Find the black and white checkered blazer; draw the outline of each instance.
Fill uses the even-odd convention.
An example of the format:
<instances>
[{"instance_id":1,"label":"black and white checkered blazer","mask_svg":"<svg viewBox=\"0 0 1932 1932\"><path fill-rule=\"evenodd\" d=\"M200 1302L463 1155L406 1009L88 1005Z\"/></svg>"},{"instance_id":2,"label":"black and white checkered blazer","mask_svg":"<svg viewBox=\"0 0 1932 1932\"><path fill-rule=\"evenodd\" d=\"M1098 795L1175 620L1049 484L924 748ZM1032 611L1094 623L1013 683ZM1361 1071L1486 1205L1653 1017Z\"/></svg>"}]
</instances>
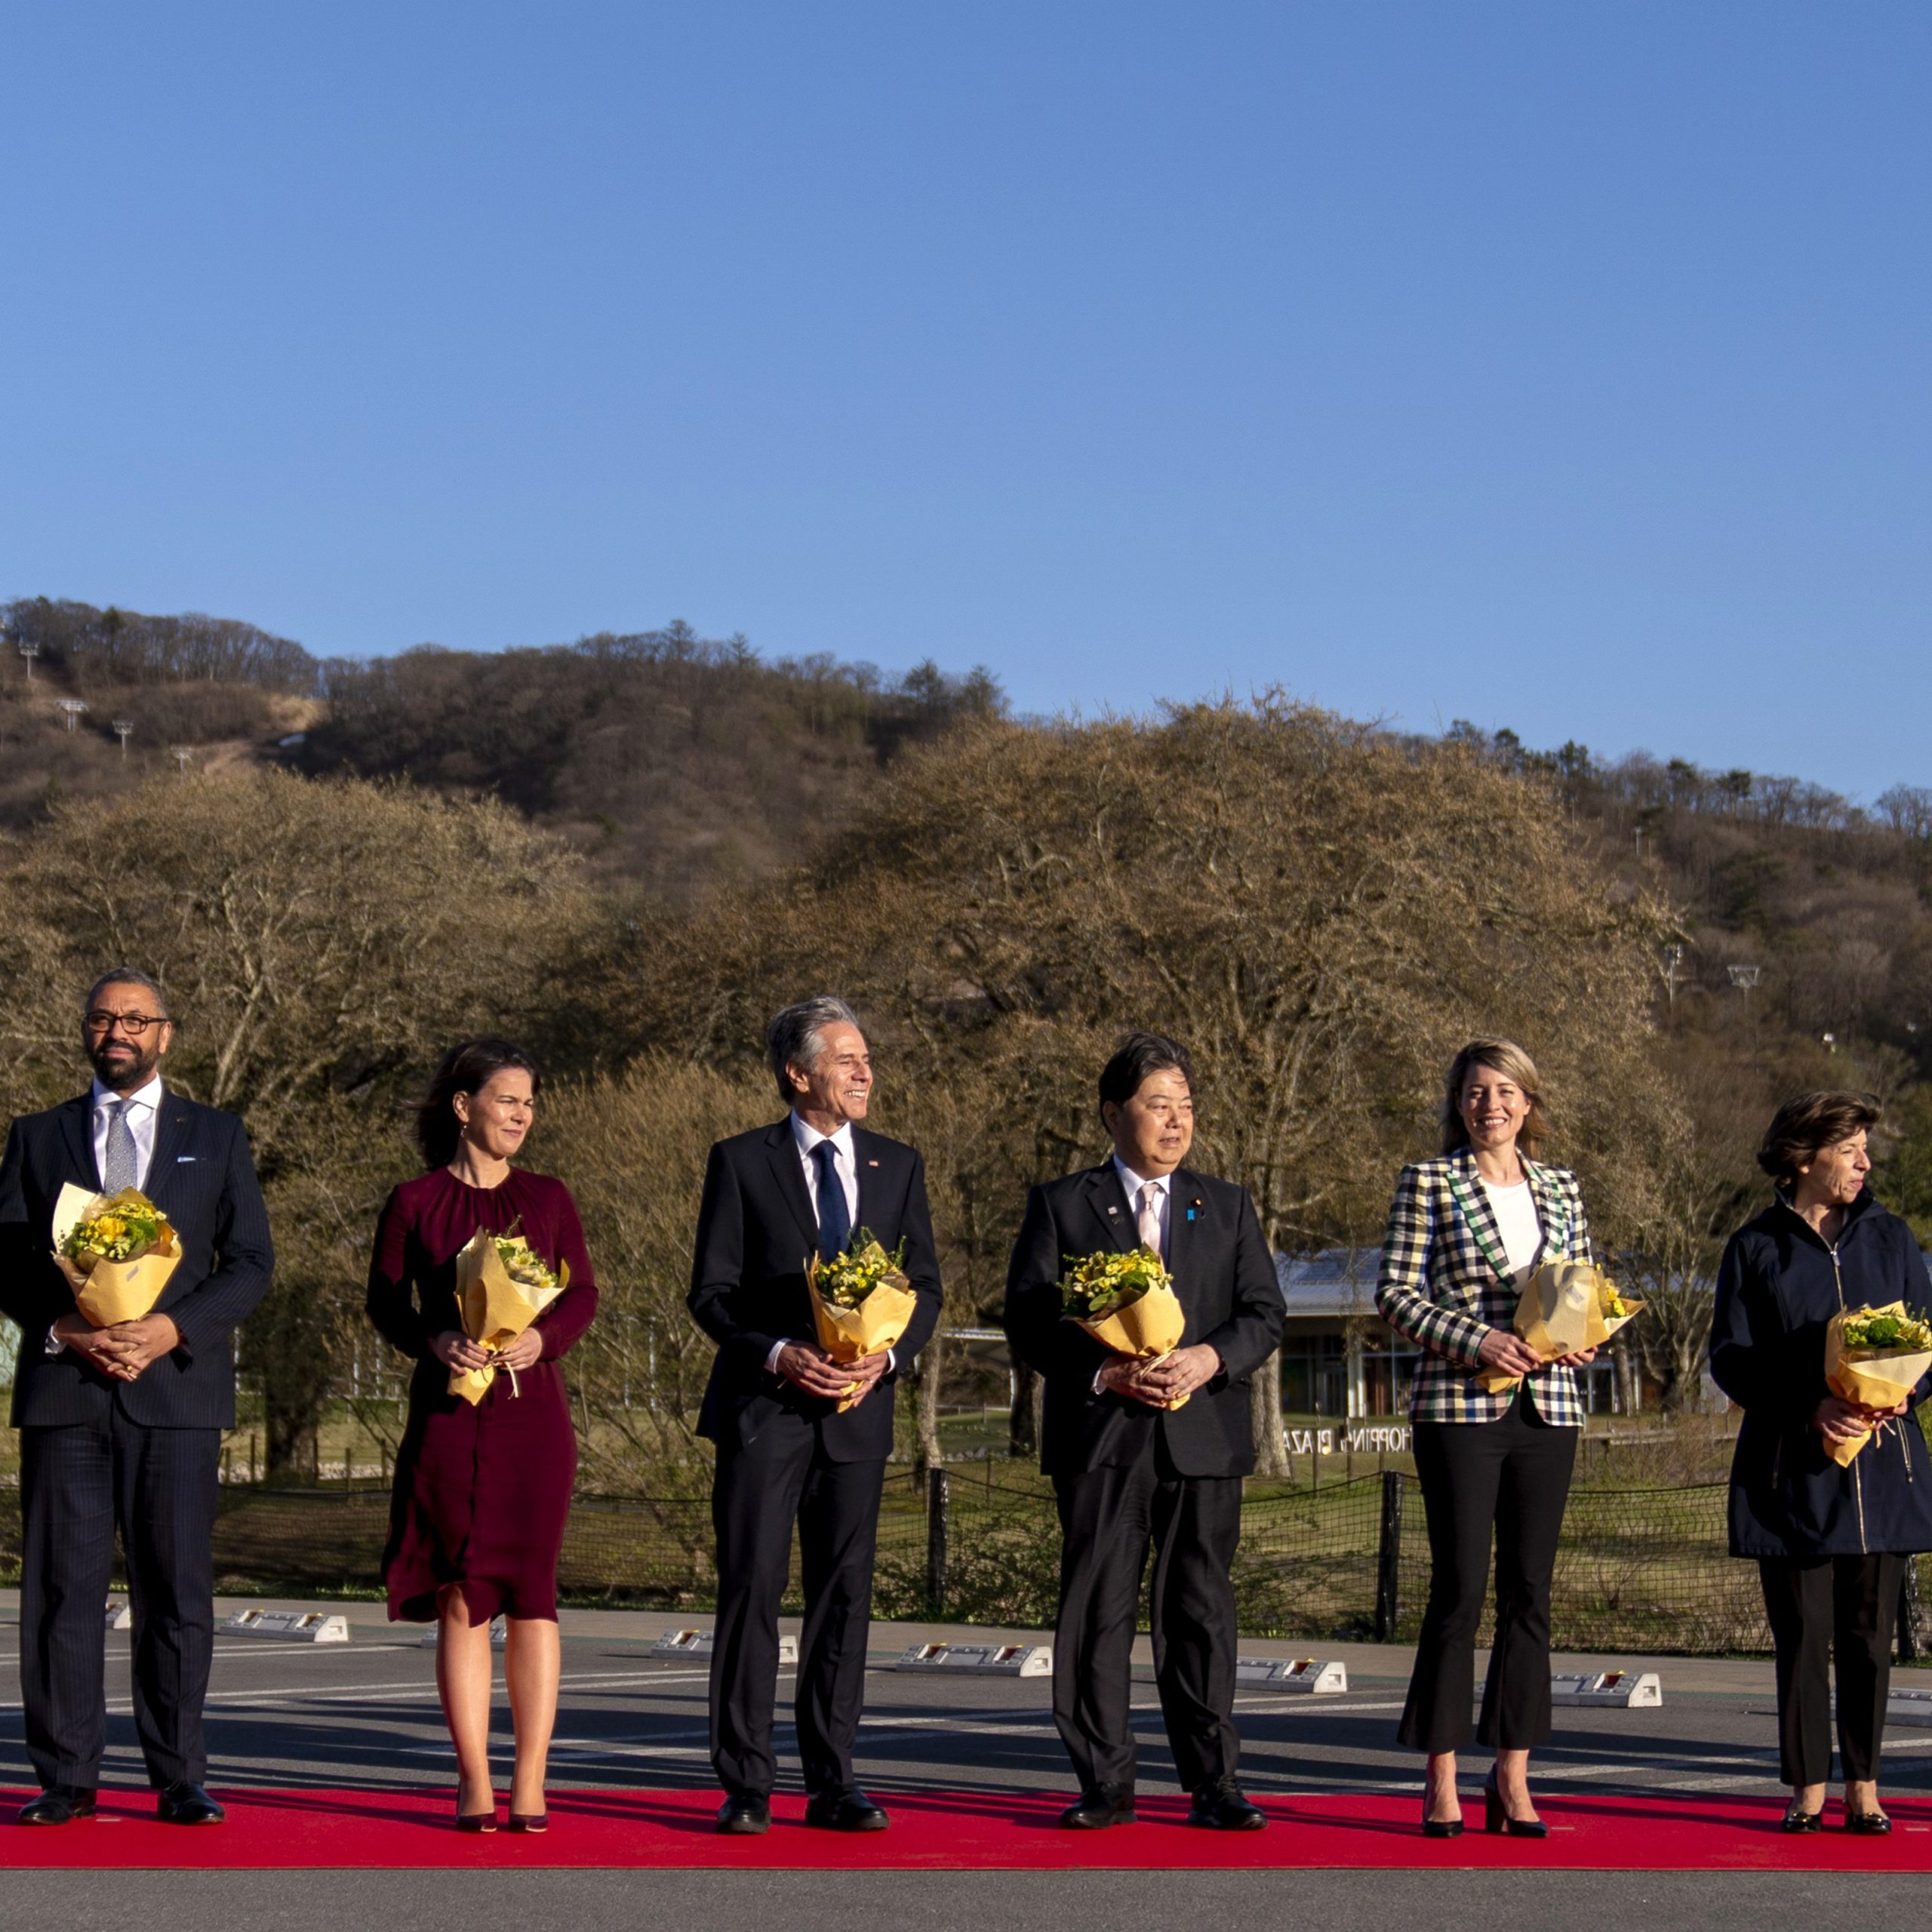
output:
<instances>
[{"instance_id":1,"label":"black and white checkered blazer","mask_svg":"<svg viewBox=\"0 0 1932 1932\"><path fill-rule=\"evenodd\" d=\"M1485 1331L1511 1325L1519 1294L1471 1151L1466 1149L1404 1168L1394 1195L1377 1290L1377 1309L1390 1327L1419 1345L1426 1352L1416 1371L1411 1407L1414 1420L1481 1423L1502 1418L1515 1392L1491 1395L1475 1383ZM1543 1235L1537 1262L1593 1260L1583 1199L1574 1173L1523 1161ZM1551 1365L1530 1377L1524 1394L1543 1420L1555 1426L1580 1427L1584 1419L1574 1370Z\"/></svg>"}]
</instances>

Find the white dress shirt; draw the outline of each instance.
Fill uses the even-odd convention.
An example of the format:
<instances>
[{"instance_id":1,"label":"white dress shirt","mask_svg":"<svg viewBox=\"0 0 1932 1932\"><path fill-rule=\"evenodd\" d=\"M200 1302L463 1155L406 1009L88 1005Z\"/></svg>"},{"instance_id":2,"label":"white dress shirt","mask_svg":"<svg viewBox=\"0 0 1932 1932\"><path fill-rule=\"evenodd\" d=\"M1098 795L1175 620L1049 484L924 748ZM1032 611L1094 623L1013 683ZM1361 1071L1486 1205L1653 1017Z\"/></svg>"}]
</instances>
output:
<instances>
[{"instance_id":1,"label":"white dress shirt","mask_svg":"<svg viewBox=\"0 0 1932 1932\"><path fill-rule=\"evenodd\" d=\"M826 1136L806 1122L796 1111L789 1118L815 1218L820 1218L818 1189L820 1168L813 1151L821 1142L829 1140L833 1148L835 1163L845 1197L849 1226L857 1226L859 1217L859 1185L851 1124L846 1121L832 1136Z\"/></svg>"},{"instance_id":2,"label":"white dress shirt","mask_svg":"<svg viewBox=\"0 0 1932 1932\"><path fill-rule=\"evenodd\" d=\"M97 1078L91 1082L92 1142L97 1183L105 1174L110 1118L108 1106L118 1099L126 1102L125 1116L135 1146L137 1188L146 1189L153 1155L158 1106L165 1089L161 1076L156 1073L145 1085L125 1096L117 1095ZM49 1355L60 1353L66 1346L49 1327L45 1350Z\"/></svg>"},{"instance_id":3,"label":"white dress shirt","mask_svg":"<svg viewBox=\"0 0 1932 1932\"><path fill-rule=\"evenodd\" d=\"M828 1137L812 1127L795 1110L789 1118L815 1220L820 1218L819 1193L820 1166L813 1151L822 1142L829 1141L834 1150L834 1162L846 1201L848 1226L856 1229L859 1224L859 1184L851 1124L844 1122L833 1134ZM780 1340L769 1352L765 1364L767 1374L777 1374L779 1358L789 1340ZM888 1371L896 1369L896 1352L888 1349Z\"/></svg>"},{"instance_id":4,"label":"white dress shirt","mask_svg":"<svg viewBox=\"0 0 1932 1932\"><path fill-rule=\"evenodd\" d=\"M143 1086L126 1095L118 1095L96 1079L91 1083L92 1136L97 1177L104 1177L110 1121L109 1106L118 1099L125 1102L125 1116L134 1141L136 1158L135 1187L146 1189L154 1149L158 1106L165 1091L162 1078L157 1073Z\"/></svg>"}]
</instances>

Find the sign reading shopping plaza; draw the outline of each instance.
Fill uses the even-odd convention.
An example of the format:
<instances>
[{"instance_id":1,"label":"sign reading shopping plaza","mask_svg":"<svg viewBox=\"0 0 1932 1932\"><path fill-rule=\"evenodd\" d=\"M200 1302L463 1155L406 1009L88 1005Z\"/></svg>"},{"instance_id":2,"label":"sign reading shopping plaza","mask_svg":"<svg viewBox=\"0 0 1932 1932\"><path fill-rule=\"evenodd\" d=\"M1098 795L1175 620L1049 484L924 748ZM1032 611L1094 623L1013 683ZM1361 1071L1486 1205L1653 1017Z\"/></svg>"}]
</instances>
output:
<instances>
[{"instance_id":1,"label":"sign reading shopping plaza","mask_svg":"<svg viewBox=\"0 0 1932 1932\"><path fill-rule=\"evenodd\" d=\"M1350 1425L1337 1427L1288 1428L1284 1431L1287 1448L1291 1453L1322 1455L1340 1454L1408 1454L1412 1447L1411 1430L1407 1424Z\"/></svg>"}]
</instances>

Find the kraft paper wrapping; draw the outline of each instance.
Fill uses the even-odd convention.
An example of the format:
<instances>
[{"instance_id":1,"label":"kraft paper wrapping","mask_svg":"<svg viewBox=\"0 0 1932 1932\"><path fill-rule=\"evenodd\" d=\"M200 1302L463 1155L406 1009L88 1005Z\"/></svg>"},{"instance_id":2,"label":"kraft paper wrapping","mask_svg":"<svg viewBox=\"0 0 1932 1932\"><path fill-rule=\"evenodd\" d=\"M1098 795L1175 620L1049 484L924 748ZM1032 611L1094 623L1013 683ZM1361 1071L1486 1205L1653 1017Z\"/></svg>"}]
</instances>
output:
<instances>
[{"instance_id":1,"label":"kraft paper wrapping","mask_svg":"<svg viewBox=\"0 0 1932 1932\"><path fill-rule=\"evenodd\" d=\"M1185 1331L1186 1314L1171 1287L1164 1283L1149 1287L1134 1300L1099 1318L1067 1317L1114 1352L1147 1361L1156 1361L1174 1352ZM1184 1405L1190 1397L1184 1395L1161 1405L1171 1411Z\"/></svg>"},{"instance_id":2,"label":"kraft paper wrapping","mask_svg":"<svg viewBox=\"0 0 1932 1932\"><path fill-rule=\"evenodd\" d=\"M1512 1325L1516 1334L1546 1361L1601 1346L1643 1309L1644 1303L1624 1296L1625 1315L1607 1318L1601 1311L1601 1294L1612 1285L1593 1263L1567 1260L1544 1263L1535 1271L1519 1297ZM1516 1387L1524 1378L1491 1367L1476 1375L1476 1384L1494 1395Z\"/></svg>"},{"instance_id":3,"label":"kraft paper wrapping","mask_svg":"<svg viewBox=\"0 0 1932 1932\"><path fill-rule=\"evenodd\" d=\"M1914 1386L1932 1365L1932 1352L1861 1349L1847 1354L1843 1345L1844 1327L1850 1319L1887 1315L1909 1318L1903 1301L1878 1307L1841 1311L1827 1326L1825 1352L1826 1378L1829 1387L1843 1400L1873 1408L1890 1408L1908 1399ZM1875 1433L1869 1429L1847 1442L1826 1444L1829 1455L1841 1467L1848 1468Z\"/></svg>"},{"instance_id":4,"label":"kraft paper wrapping","mask_svg":"<svg viewBox=\"0 0 1932 1932\"><path fill-rule=\"evenodd\" d=\"M155 1211L152 1201L133 1189L113 1197L97 1195L71 1183L64 1184L55 1204L51 1226L55 1263L72 1290L78 1311L94 1327L106 1327L143 1318L152 1311L180 1261L180 1248L164 1217L162 1238L145 1254L121 1263L96 1258L73 1260L58 1251L76 1225L128 1197L146 1210Z\"/></svg>"},{"instance_id":5,"label":"kraft paper wrapping","mask_svg":"<svg viewBox=\"0 0 1932 1932\"><path fill-rule=\"evenodd\" d=\"M857 1307L848 1309L824 1300L817 1286L821 1260L815 1254L807 1259L805 1273L819 1346L836 1362L844 1366L893 1347L902 1337L916 1309L916 1298L903 1270L894 1269L883 1275ZM854 1407L860 1398L855 1393L841 1398L836 1406L841 1414Z\"/></svg>"},{"instance_id":6,"label":"kraft paper wrapping","mask_svg":"<svg viewBox=\"0 0 1932 1932\"><path fill-rule=\"evenodd\" d=\"M470 1340L496 1354L509 1348L569 1284L568 1260L558 1266L555 1287L546 1291L523 1286L512 1280L497 1251L497 1235L480 1229L457 1255L457 1300L463 1331ZM480 1370L451 1371L448 1390L473 1405L479 1402L495 1380L498 1367L494 1362Z\"/></svg>"}]
</instances>

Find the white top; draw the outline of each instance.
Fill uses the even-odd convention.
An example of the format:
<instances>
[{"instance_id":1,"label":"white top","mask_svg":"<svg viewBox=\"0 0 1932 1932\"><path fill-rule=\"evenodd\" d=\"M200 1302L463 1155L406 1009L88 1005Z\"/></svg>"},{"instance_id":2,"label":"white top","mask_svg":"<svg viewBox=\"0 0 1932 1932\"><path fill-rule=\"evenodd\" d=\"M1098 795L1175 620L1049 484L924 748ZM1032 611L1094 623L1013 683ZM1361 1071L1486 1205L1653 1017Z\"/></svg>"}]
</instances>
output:
<instances>
[{"instance_id":1,"label":"white top","mask_svg":"<svg viewBox=\"0 0 1932 1932\"><path fill-rule=\"evenodd\" d=\"M134 1141L136 1158L135 1187L146 1189L153 1152L158 1106L165 1091L162 1079L157 1072L145 1085L125 1096L116 1094L97 1079L91 1083L92 1134L97 1177L105 1181L110 1105L118 1099L126 1102L125 1117Z\"/></svg>"},{"instance_id":2,"label":"white top","mask_svg":"<svg viewBox=\"0 0 1932 1932\"><path fill-rule=\"evenodd\" d=\"M1130 1209L1136 1218L1137 1229L1143 1190L1150 1186L1155 1190L1161 1238L1160 1247L1164 1255L1167 1250L1170 1220L1171 1177L1143 1177L1126 1165L1116 1152L1112 1161L1128 1196Z\"/></svg>"},{"instance_id":3,"label":"white top","mask_svg":"<svg viewBox=\"0 0 1932 1932\"><path fill-rule=\"evenodd\" d=\"M1527 1179L1512 1187L1481 1181L1503 1241L1506 1258L1518 1288L1524 1285L1543 1244L1543 1232Z\"/></svg>"}]
</instances>

